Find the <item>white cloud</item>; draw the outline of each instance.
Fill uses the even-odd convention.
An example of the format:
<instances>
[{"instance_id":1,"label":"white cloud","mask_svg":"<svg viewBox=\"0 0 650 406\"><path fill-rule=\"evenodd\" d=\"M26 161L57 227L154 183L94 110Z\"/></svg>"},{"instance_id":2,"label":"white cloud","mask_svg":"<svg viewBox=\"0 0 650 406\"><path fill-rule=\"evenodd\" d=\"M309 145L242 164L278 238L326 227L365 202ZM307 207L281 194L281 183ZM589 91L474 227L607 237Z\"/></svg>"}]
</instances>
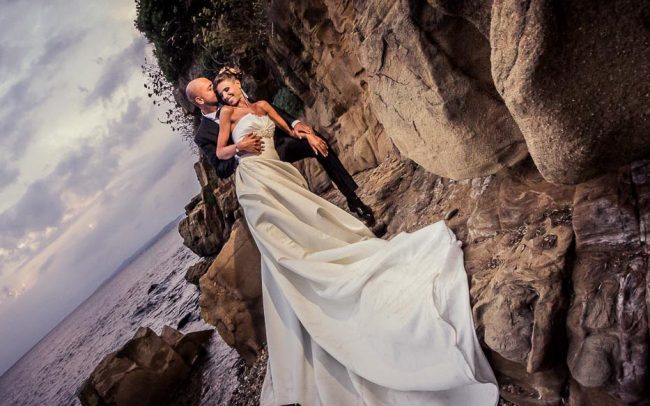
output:
<instances>
[{"instance_id":1,"label":"white cloud","mask_svg":"<svg viewBox=\"0 0 650 406\"><path fill-rule=\"evenodd\" d=\"M18 328L0 333L0 348L13 356L0 358L0 373L77 305L127 257L172 219L182 212L184 206L199 189L193 170L194 157L185 141L156 119L162 115L147 98L140 69L148 46L133 27L134 0L121 0L113 2L55 1L5 1L0 20L0 119L3 123L0 140L0 323L12 323Z\"/></svg>"}]
</instances>

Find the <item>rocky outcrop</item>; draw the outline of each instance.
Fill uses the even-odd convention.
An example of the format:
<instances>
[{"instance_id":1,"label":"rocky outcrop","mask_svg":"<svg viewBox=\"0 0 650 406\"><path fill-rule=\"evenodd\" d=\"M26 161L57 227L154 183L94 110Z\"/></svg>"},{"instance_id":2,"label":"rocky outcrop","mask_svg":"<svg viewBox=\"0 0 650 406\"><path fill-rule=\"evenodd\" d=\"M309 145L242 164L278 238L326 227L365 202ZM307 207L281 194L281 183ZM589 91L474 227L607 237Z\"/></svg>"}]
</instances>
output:
<instances>
[{"instance_id":1,"label":"rocky outcrop","mask_svg":"<svg viewBox=\"0 0 650 406\"><path fill-rule=\"evenodd\" d=\"M359 156L369 157L390 148L380 147L388 136L402 155L411 159L433 173L455 179L468 178L490 174L525 157L527 152L523 137L493 85L490 74L489 43L474 26L460 19L441 12L423 2L418 6L406 0L394 2L376 2L371 5L348 1L343 3L328 1L293 2L288 0L274 0L272 7L275 33L272 55L286 82L307 104L307 119L333 135L339 143L343 143L343 162L352 168L359 167ZM346 154L345 145L355 146L356 154ZM377 158L364 160L365 168L376 162Z\"/></svg>"},{"instance_id":2,"label":"rocky outcrop","mask_svg":"<svg viewBox=\"0 0 650 406\"><path fill-rule=\"evenodd\" d=\"M201 259L200 261L190 266L186 271L185 278L188 282L193 284L199 286L199 280L208 270L213 261L210 259Z\"/></svg>"},{"instance_id":3,"label":"rocky outcrop","mask_svg":"<svg viewBox=\"0 0 650 406\"><path fill-rule=\"evenodd\" d=\"M269 52L279 76L306 104L307 120L336 139L345 163L355 170L371 167L383 157L387 138L406 156L435 174L456 179L470 178L494 173L523 159L529 151L544 179L556 183L576 184L650 153L650 139L645 135L650 129L650 82L644 79L650 75L650 3L619 0L596 6L586 0L559 5L547 0L521 2L508 0L480 1L475 0L451 1L446 0L378 2L315 0L301 2L274 0L271 5L274 37Z\"/></svg>"},{"instance_id":4,"label":"rocky outcrop","mask_svg":"<svg viewBox=\"0 0 650 406\"><path fill-rule=\"evenodd\" d=\"M230 234L231 227L235 220L240 214L234 191L234 182L232 177L226 180L222 180L217 177L209 163L202 158L193 165L202 190L185 208L186 217L179 224L179 232L183 238L183 244L200 256L204 257L217 254Z\"/></svg>"},{"instance_id":5,"label":"rocky outcrop","mask_svg":"<svg viewBox=\"0 0 650 406\"><path fill-rule=\"evenodd\" d=\"M518 404L533 398L539 399L541 404L557 404L561 402L565 374L562 363L566 346L564 319L568 305L567 264L571 259L573 236L571 224L573 187L559 187L545 181L529 161L508 171L497 174L477 203L467 224L468 236L465 257L466 270L471 279L471 292L475 322L479 336L493 354L494 368L500 375L502 396Z\"/></svg>"},{"instance_id":6,"label":"rocky outcrop","mask_svg":"<svg viewBox=\"0 0 650 406\"><path fill-rule=\"evenodd\" d=\"M568 319L569 344L568 365L574 382L572 386L581 390L569 392L575 404L606 404L614 399L625 404L648 402L649 394L647 389L649 352L648 321L648 248L646 236L650 211L650 161L641 161L578 186L574 198L574 229L576 237L576 260L572 277L574 296Z\"/></svg>"},{"instance_id":7,"label":"rocky outcrop","mask_svg":"<svg viewBox=\"0 0 650 406\"><path fill-rule=\"evenodd\" d=\"M200 278L200 286L201 294L200 298L201 316L207 323L214 325L224 341L229 345L235 348L246 362L253 363L262 347L265 336L262 302L262 292L260 268L260 254L244 221L239 219L233 227L230 237L219 254L210 267L205 275Z\"/></svg>"},{"instance_id":8,"label":"rocky outcrop","mask_svg":"<svg viewBox=\"0 0 650 406\"><path fill-rule=\"evenodd\" d=\"M647 241L650 194L649 136L650 66L650 3L617 0L606 3L492 0L399 0L395 2L310 0L302 2L275 0L271 1L272 36L269 49L271 68L305 102L305 120L329 140L361 187L358 193L387 227L386 238L445 218L463 244L476 330L498 378L503 398L518 405L620 405L649 403L648 382L648 252ZM185 240L205 256L223 249L201 281L203 315L250 364L260 353L264 340L258 253L243 224L237 224L229 240L230 229L238 213L231 184L214 182L199 165L198 173L204 193L188 206L188 221L182 226ZM297 164L314 190L345 209L344 199L312 159Z\"/></svg>"},{"instance_id":9,"label":"rocky outcrop","mask_svg":"<svg viewBox=\"0 0 650 406\"><path fill-rule=\"evenodd\" d=\"M167 404L170 398L182 382L188 378L191 369L203 351L202 345L212 336L212 330L200 331L184 334L168 326L164 326L159 337L152 330L146 327L139 328L133 338L117 351L107 355L94 370L77 393L82 405L150 406Z\"/></svg>"}]
</instances>

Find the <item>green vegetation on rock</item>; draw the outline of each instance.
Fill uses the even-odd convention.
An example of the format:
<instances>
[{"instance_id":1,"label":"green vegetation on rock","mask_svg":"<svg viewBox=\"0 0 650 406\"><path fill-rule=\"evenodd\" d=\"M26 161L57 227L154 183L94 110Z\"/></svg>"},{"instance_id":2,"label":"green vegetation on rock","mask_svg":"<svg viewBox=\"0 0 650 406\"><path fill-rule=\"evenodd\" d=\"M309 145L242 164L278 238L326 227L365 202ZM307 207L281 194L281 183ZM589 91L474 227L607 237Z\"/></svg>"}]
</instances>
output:
<instances>
[{"instance_id":1,"label":"green vegetation on rock","mask_svg":"<svg viewBox=\"0 0 650 406\"><path fill-rule=\"evenodd\" d=\"M255 67L264 56L268 36L267 1L257 0L243 2L232 0L190 0L177 3L153 0L136 0L137 15L135 25L153 45L158 64L165 78L171 83L175 83L193 66L199 68L200 74L211 77L224 65L239 65L246 71L248 67Z\"/></svg>"}]
</instances>

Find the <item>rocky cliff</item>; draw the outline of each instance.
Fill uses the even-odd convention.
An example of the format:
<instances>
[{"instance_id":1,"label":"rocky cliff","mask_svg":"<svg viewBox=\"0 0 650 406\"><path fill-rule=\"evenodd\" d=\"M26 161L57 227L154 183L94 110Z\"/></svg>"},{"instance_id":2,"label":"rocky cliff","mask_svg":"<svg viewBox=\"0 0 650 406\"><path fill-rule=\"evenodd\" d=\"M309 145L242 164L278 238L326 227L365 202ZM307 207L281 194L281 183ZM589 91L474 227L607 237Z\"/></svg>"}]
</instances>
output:
<instances>
[{"instance_id":1,"label":"rocky cliff","mask_svg":"<svg viewBox=\"0 0 650 406\"><path fill-rule=\"evenodd\" d=\"M405 0L389 1L273 0L271 4L273 27L270 52L279 75L308 104L308 119L342 140L342 149L368 165L374 153L359 151L367 146L380 158L385 144L376 141L379 132L391 139L402 154L437 175L457 179L487 175L523 159L529 152L542 176L550 182L576 184L650 153L649 125L650 111L650 2L617 0L608 2L531 0L525 1L503 0Z\"/></svg>"},{"instance_id":2,"label":"rocky cliff","mask_svg":"<svg viewBox=\"0 0 650 406\"><path fill-rule=\"evenodd\" d=\"M377 2L314 0L272 0L269 66L305 104L305 119L330 140L361 187L359 193L388 227L387 237L445 218L462 241L477 332L498 376L503 398L519 405L621 405L650 403L648 388L648 249L646 236L650 217L650 122L650 1L585 2L444 0ZM251 240L239 224L228 241L238 211L231 182L216 182L202 160L195 166L203 190L186 209L189 216L179 230L199 255L221 254L201 279L203 316L249 361L264 351L257 273L237 268L251 261ZM343 201L314 161L298 164L314 190L343 207ZM248 253L237 262L237 253Z\"/></svg>"}]
</instances>

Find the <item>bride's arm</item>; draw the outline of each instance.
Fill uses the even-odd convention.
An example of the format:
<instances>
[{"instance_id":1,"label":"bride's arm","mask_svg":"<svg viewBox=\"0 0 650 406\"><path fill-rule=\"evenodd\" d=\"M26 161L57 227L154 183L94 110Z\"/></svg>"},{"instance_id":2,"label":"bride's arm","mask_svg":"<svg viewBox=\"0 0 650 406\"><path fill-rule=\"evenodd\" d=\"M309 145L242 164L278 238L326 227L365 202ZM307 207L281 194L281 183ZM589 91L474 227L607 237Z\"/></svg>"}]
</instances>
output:
<instances>
[{"instance_id":1,"label":"bride's arm","mask_svg":"<svg viewBox=\"0 0 650 406\"><path fill-rule=\"evenodd\" d=\"M217 141L216 155L219 159L224 160L229 159L236 155L237 148L237 144L228 145L228 140L230 136L231 128L231 118L233 110L228 106L223 106L219 116L219 124L220 128Z\"/></svg>"},{"instance_id":2,"label":"bride's arm","mask_svg":"<svg viewBox=\"0 0 650 406\"><path fill-rule=\"evenodd\" d=\"M264 110L268 114L272 121L285 132L291 136L295 138L299 138L286 122L270 104L263 100L259 100L256 104Z\"/></svg>"}]
</instances>

